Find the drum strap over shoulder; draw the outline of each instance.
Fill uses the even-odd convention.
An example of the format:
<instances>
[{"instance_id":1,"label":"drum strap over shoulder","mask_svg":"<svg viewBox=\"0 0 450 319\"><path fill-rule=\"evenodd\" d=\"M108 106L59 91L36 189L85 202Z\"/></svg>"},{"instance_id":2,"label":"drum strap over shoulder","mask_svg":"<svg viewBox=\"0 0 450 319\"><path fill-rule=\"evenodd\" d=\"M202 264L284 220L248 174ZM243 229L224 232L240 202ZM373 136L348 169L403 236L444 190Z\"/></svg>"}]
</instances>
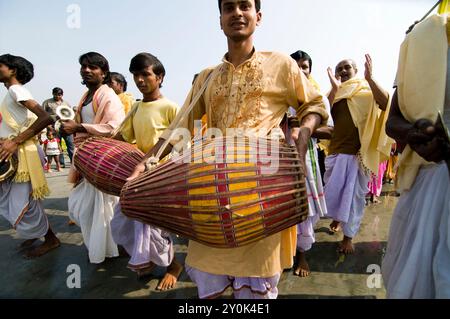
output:
<instances>
[{"instance_id":1,"label":"drum strap over shoulder","mask_svg":"<svg viewBox=\"0 0 450 319\"><path fill-rule=\"evenodd\" d=\"M180 111L181 115L178 118L178 122L174 124L176 128L177 126L185 120L204 93L208 85L212 78L213 78L219 73L220 69L220 65L214 69L208 76L200 89L194 97L187 108L182 108ZM149 159L149 163L157 163L160 157L170 142L170 139L167 139L159 150L157 154Z\"/></svg>"}]
</instances>

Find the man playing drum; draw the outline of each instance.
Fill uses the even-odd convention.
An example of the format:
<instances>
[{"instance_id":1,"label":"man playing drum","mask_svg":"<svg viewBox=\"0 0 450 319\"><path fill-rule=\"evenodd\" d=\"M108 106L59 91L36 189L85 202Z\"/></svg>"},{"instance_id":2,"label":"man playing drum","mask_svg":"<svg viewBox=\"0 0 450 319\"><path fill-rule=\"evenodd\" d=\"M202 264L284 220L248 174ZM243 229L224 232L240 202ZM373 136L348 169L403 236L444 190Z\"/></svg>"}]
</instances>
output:
<instances>
[{"instance_id":1,"label":"man playing drum","mask_svg":"<svg viewBox=\"0 0 450 319\"><path fill-rule=\"evenodd\" d=\"M82 97L78 107L75 120L63 120L61 130L67 134L75 134L75 144L78 145L90 136L101 136L110 137L123 120L125 115L121 101L115 93L107 84L110 80L109 64L106 58L97 52L89 52L79 57L81 78L88 90ZM114 208L118 201L118 197L104 193L91 184L86 179L70 178L75 185L69 196L68 205L70 218L80 226L85 244L88 250L90 263L102 263L106 257L110 258L119 256L118 248L112 237L110 223L113 217ZM76 174L72 166L70 177L75 177Z\"/></svg>"},{"instance_id":2,"label":"man playing drum","mask_svg":"<svg viewBox=\"0 0 450 319\"><path fill-rule=\"evenodd\" d=\"M165 97L160 92L165 74L165 69L162 63L154 56L148 53L140 53L131 60L129 71L133 74L136 85L143 95L143 99L133 105L129 114L119 128L119 134L115 135L116 139L136 144L139 149L145 153L149 151L156 143L159 137L174 119L178 111L178 105ZM174 288L178 277L182 271L182 265L178 263L174 257L173 243L169 233L156 227L128 218L122 214L120 204L117 204L111 225L113 238L117 244L123 246L131 258L128 264L129 268L137 273L139 277L150 274L156 265L168 267L167 272L156 289L163 290Z\"/></svg>"},{"instance_id":3,"label":"man playing drum","mask_svg":"<svg viewBox=\"0 0 450 319\"><path fill-rule=\"evenodd\" d=\"M228 51L221 63L213 70L205 92L194 107L187 120L180 124L176 119L170 129L165 131L155 147L148 153L147 157L153 156L168 138L174 146L177 141L171 139L172 130L178 127L188 127L192 132L193 120L200 120L203 115L207 114L208 128L219 128L225 134L226 128L250 129L267 132L279 126L289 106L294 106L301 124L299 137L296 143L303 165L308 141L313 131L321 124L325 124L328 116L320 94L315 90L293 60L289 56L273 52L256 52L253 45L253 33L261 21L260 0L219 0L220 18L221 27L227 37ZM283 269L292 267L296 246L296 227L292 227L274 235L242 247L225 249L212 248L190 240L186 262L186 269L190 277L197 284L200 299L218 296L228 287L233 287L235 298L276 298L278 294L277 285ZM186 101L177 118L190 103L192 98L200 91L211 72L207 69L200 73ZM137 166L130 179L137 177L145 168L144 162Z\"/></svg>"}]
</instances>

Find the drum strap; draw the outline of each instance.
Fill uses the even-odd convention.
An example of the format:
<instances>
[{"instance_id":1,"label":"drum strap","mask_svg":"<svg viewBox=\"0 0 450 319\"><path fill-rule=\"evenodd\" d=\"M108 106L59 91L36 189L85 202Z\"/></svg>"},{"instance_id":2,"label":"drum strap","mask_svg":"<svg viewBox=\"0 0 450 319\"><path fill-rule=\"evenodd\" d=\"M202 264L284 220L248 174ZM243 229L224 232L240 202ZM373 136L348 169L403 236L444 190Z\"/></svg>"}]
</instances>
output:
<instances>
[{"instance_id":1,"label":"drum strap","mask_svg":"<svg viewBox=\"0 0 450 319\"><path fill-rule=\"evenodd\" d=\"M180 115L177 120L177 123L174 123L174 127L177 128L185 119L190 113L201 97L206 90L211 79L215 77L219 73L220 69L220 64L209 74L202 86L190 103L187 108L182 108L180 111ZM164 143L160 149L159 147L158 153L154 157L150 157L148 161L149 166L155 165L159 161L160 157L170 142L170 138L164 141Z\"/></svg>"}]
</instances>

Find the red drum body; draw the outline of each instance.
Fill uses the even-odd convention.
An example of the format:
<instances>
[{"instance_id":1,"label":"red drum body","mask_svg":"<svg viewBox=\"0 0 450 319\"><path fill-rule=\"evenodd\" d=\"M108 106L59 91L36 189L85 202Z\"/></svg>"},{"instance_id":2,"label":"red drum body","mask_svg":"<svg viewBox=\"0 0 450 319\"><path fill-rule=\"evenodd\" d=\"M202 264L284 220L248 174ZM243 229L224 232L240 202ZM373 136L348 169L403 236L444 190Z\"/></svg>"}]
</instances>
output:
<instances>
[{"instance_id":1,"label":"red drum body","mask_svg":"<svg viewBox=\"0 0 450 319\"><path fill-rule=\"evenodd\" d=\"M146 155L134 146L125 142L103 137L92 137L80 144L75 153L74 158L74 163L76 168L87 181L103 192L112 195L119 196L122 188L126 181L133 171L137 164L139 164Z\"/></svg>"},{"instance_id":2,"label":"red drum body","mask_svg":"<svg viewBox=\"0 0 450 319\"><path fill-rule=\"evenodd\" d=\"M308 215L308 203L303 172L296 148L282 144L270 154L270 142L267 138L255 140L233 138L234 143L230 143L230 139L218 138L210 142L203 141L201 145L193 145L189 153L178 159L173 158L127 183L122 190L120 202L123 213L127 216L212 247L223 248L239 247L262 239L304 221ZM269 163L271 159L278 163Z\"/></svg>"}]
</instances>

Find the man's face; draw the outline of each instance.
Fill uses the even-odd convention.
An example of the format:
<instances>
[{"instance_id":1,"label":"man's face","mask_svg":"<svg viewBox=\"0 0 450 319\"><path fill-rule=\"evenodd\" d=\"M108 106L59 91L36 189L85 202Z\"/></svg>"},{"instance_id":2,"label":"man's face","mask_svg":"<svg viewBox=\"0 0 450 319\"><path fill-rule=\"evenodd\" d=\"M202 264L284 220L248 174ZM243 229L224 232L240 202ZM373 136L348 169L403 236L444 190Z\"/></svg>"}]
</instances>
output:
<instances>
[{"instance_id":1,"label":"man's face","mask_svg":"<svg viewBox=\"0 0 450 319\"><path fill-rule=\"evenodd\" d=\"M101 68L95 65L90 64L89 65L85 59L84 61L82 61L80 70L80 74L85 84L96 85L102 84L104 80L106 75Z\"/></svg>"},{"instance_id":2,"label":"man's face","mask_svg":"<svg viewBox=\"0 0 450 319\"><path fill-rule=\"evenodd\" d=\"M341 82L345 82L351 79L356 76L357 70L355 66L354 67L355 63L351 60L343 60L337 65L335 70L336 76L340 75L341 81Z\"/></svg>"},{"instance_id":3,"label":"man's face","mask_svg":"<svg viewBox=\"0 0 450 319\"><path fill-rule=\"evenodd\" d=\"M107 84L116 92L114 93L119 94L123 93L123 85L115 80L116 79L112 79L110 84Z\"/></svg>"},{"instance_id":4,"label":"man's face","mask_svg":"<svg viewBox=\"0 0 450 319\"><path fill-rule=\"evenodd\" d=\"M257 14L254 0L223 0L221 6L221 11L220 24L222 29L227 37L235 41L241 41L245 40L251 36L260 22L262 16L260 11Z\"/></svg>"},{"instance_id":5,"label":"man's face","mask_svg":"<svg viewBox=\"0 0 450 319\"><path fill-rule=\"evenodd\" d=\"M53 99L58 102L61 101L62 101L63 97L63 94L61 93L54 93L53 95Z\"/></svg>"},{"instance_id":6,"label":"man's face","mask_svg":"<svg viewBox=\"0 0 450 319\"><path fill-rule=\"evenodd\" d=\"M5 81L9 80L14 73L14 70L10 69L7 65L0 63L0 83L7 82Z\"/></svg>"},{"instance_id":7,"label":"man's face","mask_svg":"<svg viewBox=\"0 0 450 319\"><path fill-rule=\"evenodd\" d=\"M299 67L306 77L309 77L310 73L310 69L309 60L307 59L302 59L298 61L297 62L297 63Z\"/></svg>"},{"instance_id":8,"label":"man's face","mask_svg":"<svg viewBox=\"0 0 450 319\"><path fill-rule=\"evenodd\" d=\"M139 90L142 94L149 94L153 93L156 89L160 87L160 85L162 82L162 76L157 75L153 72L153 68L154 67L150 66L140 71L136 72L133 73L133 78L136 85Z\"/></svg>"}]
</instances>

